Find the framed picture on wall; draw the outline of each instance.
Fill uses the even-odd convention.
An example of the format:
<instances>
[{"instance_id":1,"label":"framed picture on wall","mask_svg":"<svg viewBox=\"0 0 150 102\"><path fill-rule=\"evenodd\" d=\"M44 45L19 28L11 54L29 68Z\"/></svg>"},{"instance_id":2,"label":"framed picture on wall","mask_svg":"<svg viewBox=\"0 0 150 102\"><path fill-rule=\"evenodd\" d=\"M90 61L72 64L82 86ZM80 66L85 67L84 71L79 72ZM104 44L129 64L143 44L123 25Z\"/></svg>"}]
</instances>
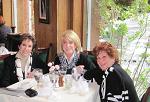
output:
<instances>
[{"instance_id":1,"label":"framed picture on wall","mask_svg":"<svg viewBox=\"0 0 150 102\"><path fill-rule=\"evenodd\" d=\"M3 10L2 7L3 9L2 4L2 0L0 0L0 15L3 15Z\"/></svg>"},{"instance_id":2,"label":"framed picture on wall","mask_svg":"<svg viewBox=\"0 0 150 102\"><path fill-rule=\"evenodd\" d=\"M49 24L49 0L38 0L39 6L39 21L40 23L44 23Z\"/></svg>"}]
</instances>

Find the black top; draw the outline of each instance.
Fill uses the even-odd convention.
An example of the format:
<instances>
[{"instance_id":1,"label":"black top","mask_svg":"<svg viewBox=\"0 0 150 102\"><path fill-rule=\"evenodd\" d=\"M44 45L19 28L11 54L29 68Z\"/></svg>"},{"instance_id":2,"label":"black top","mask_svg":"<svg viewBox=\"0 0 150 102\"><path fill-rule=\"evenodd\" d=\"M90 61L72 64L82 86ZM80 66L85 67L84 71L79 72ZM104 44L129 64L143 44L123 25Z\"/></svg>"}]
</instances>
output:
<instances>
[{"instance_id":1,"label":"black top","mask_svg":"<svg viewBox=\"0 0 150 102\"><path fill-rule=\"evenodd\" d=\"M90 70L85 73L84 75L85 79L89 80L93 78L94 78L98 85L100 85L99 93L100 95L101 102L139 102L139 98L138 97L132 80L127 73L123 70L119 64L114 64L113 66L106 71L105 72L103 71L98 67L95 69Z\"/></svg>"},{"instance_id":2,"label":"black top","mask_svg":"<svg viewBox=\"0 0 150 102\"><path fill-rule=\"evenodd\" d=\"M5 87L15 83L19 81L17 77L15 63L16 58L15 56L17 55L12 55L8 57L4 60L4 69L5 69L3 73L1 87ZM35 68L40 68L42 69L44 74L49 72L47 64L43 63L38 57L36 54L33 54L32 57L32 61L31 70L33 70Z\"/></svg>"},{"instance_id":3,"label":"black top","mask_svg":"<svg viewBox=\"0 0 150 102\"><path fill-rule=\"evenodd\" d=\"M76 63L75 64L76 66L80 65L84 65L84 69L88 70L91 69L95 68L95 66L93 62L91 61L87 55L81 53L80 52L79 57ZM61 64L58 56L56 56L55 59L54 64L56 65L60 65ZM71 69L67 69L67 74L71 74L72 68Z\"/></svg>"}]
</instances>

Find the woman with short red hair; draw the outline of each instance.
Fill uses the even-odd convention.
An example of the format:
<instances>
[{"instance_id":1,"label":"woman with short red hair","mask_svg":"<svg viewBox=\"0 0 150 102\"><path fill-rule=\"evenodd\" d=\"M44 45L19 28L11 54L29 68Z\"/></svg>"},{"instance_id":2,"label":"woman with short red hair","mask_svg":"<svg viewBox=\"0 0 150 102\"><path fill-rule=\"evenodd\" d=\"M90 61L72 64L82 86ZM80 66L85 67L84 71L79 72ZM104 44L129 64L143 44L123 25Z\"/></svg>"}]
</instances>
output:
<instances>
[{"instance_id":1,"label":"woman with short red hair","mask_svg":"<svg viewBox=\"0 0 150 102\"><path fill-rule=\"evenodd\" d=\"M97 62L98 65L96 69L88 70L84 75L85 79L86 79L90 80L94 78L98 85L100 85L99 93L100 95L101 102L139 102L139 101L134 85L132 80L129 76L122 68L119 64L119 60L118 53L117 49L109 43L107 42L100 42L99 44L94 47L93 52L96 58Z\"/></svg>"}]
</instances>

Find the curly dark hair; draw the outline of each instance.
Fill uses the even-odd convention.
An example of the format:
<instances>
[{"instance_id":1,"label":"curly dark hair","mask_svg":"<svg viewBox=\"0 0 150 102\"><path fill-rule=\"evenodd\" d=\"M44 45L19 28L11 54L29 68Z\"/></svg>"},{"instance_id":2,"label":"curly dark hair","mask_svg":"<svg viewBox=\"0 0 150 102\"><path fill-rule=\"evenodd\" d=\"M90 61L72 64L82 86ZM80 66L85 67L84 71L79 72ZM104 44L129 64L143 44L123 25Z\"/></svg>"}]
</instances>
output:
<instances>
[{"instance_id":1,"label":"curly dark hair","mask_svg":"<svg viewBox=\"0 0 150 102\"><path fill-rule=\"evenodd\" d=\"M119 63L119 59L118 52L117 48L113 46L113 45L108 42L99 42L93 49L93 53L95 56L96 57L97 57L100 51L104 51L112 58L114 58L116 63Z\"/></svg>"}]
</instances>

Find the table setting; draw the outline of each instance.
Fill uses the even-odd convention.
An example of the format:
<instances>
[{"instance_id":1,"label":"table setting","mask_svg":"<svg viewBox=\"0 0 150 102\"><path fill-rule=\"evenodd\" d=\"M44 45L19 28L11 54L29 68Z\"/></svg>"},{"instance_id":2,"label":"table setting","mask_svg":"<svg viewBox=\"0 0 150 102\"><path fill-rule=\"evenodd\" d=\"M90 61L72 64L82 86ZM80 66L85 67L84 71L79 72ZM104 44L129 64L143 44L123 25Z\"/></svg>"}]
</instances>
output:
<instances>
[{"instance_id":1,"label":"table setting","mask_svg":"<svg viewBox=\"0 0 150 102\"><path fill-rule=\"evenodd\" d=\"M0 95L0 101L6 99L6 96L15 99L13 98L17 98L19 100L18 102L26 102L22 100L30 100L30 102L71 102L78 102L76 101L83 102L97 102L92 100L95 100L98 96L98 86L94 81L94 83L89 82L83 78L83 76L77 74L75 69L72 72L72 74L66 74L66 70L65 68L61 66L62 67L55 65L57 66L51 66L49 73L44 75L40 69L36 68L36 70L33 70L34 77L25 79L7 87L8 88L1 88ZM17 101L7 101L10 102L15 102ZM32 92L32 96L31 94Z\"/></svg>"}]
</instances>

